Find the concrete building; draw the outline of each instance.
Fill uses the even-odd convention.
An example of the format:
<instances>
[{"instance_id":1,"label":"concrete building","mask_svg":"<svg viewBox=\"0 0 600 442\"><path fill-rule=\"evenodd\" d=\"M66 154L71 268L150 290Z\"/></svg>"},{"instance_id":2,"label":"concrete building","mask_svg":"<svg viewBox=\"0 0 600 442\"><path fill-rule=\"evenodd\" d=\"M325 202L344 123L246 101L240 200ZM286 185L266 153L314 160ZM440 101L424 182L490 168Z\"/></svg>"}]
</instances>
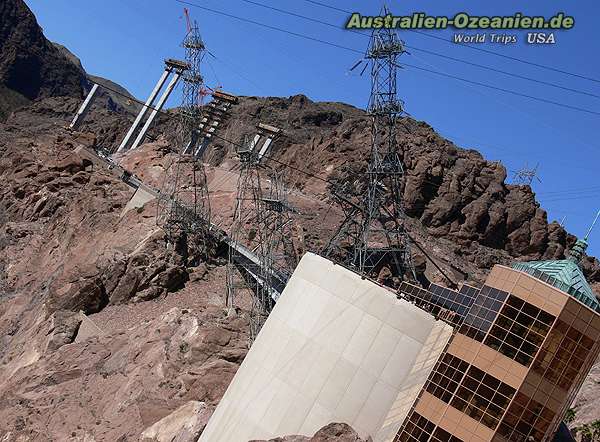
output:
<instances>
[{"instance_id":1,"label":"concrete building","mask_svg":"<svg viewBox=\"0 0 600 442\"><path fill-rule=\"evenodd\" d=\"M448 344L453 328L406 300L398 298L395 293L321 257L308 253L302 259L211 418L199 441L209 442L246 442L253 439L268 439L283 435L296 434L311 436L322 427L332 422L347 422L363 437L371 436L375 442L393 440L434 366Z\"/></svg>"},{"instance_id":2,"label":"concrete building","mask_svg":"<svg viewBox=\"0 0 600 442\"><path fill-rule=\"evenodd\" d=\"M466 290L455 292L434 287L429 291L404 283L400 290L406 297L457 327L448 347L436 365L394 441L541 442L553 440L563 417L600 351L600 307L578 264L587 246L586 240L579 240L566 260L517 263L511 268L497 265L492 270L480 291Z\"/></svg>"}]
</instances>

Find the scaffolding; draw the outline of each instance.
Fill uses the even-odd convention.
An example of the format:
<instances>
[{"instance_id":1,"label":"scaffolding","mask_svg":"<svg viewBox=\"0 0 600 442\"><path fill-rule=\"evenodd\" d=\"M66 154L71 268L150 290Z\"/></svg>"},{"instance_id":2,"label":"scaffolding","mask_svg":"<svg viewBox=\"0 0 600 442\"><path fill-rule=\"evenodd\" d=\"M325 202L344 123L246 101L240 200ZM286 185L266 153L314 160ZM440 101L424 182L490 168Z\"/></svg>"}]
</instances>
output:
<instances>
[{"instance_id":1,"label":"scaffolding","mask_svg":"<svg viewBox=\"0 0 600 442\"><path fill-rule=\"evenodd\" d=\"M354 202L349 194L342 190L335 196L345 212L345 218L324 251L325 256L341 257L343 263L364 275L381 279L383 275L402 278L411 277L416 279L410 251L409 240L405 227L405 215L402 202L404 171L397 141L397 120L404 112L404 105L397 95L397 82L398 58L405 52L404 44L393 29L380 28L373 31L364 60L371 66L371 94L367 111L371 117L371 146L370 159L362 181L367 186L360 202ZM384 14L389 14L386 7Z\"/></svg>"},{"instance_id":2,"label":"scaffolding","mask_svg":"<svg viewBox=\"0 0 600 442\"><path fill-rule=\"evenodd\" d=\"M289 278L298 261L292 241L292 221L291 214L293 210L288 201L282 172L265 164L264 157L271 148L273 141L282 131L270 125L258 124L258 133L251 139L247 136L237 152L241 165L233 221L230 236L230 244L227 269L227 284L226 303L229 308L235 307L238 290L248 290L252 299L250 314L250 335L251 341L256 337L282 290L281 284ZM244 250L250 251L256 258L251 264L241 256Z\"/></svg>"},{"instance_id":3,"label":"scaffolding","mask_svg":"<svg viewBox=\"0 0 600 442\"><path fill-rule=\"evenodd\" d=\"M176 143L177 151L171 154L172 160L166 171L159 198L157 224L165 230L169 243L176 245L180 243L192 244L194 249L206 253L209 248L208 244L210 227L210 204L205 169L201 157L185 153L194 149L201 140L199 126L203 118L202 99L201 93L204 89L204 82L201 73L201 65L206 52L196 21L188 27L188 31L182 45L185 50L185 69L182 73L182 101L178 111L177 134Z\"/></svg>"}]
</instances>

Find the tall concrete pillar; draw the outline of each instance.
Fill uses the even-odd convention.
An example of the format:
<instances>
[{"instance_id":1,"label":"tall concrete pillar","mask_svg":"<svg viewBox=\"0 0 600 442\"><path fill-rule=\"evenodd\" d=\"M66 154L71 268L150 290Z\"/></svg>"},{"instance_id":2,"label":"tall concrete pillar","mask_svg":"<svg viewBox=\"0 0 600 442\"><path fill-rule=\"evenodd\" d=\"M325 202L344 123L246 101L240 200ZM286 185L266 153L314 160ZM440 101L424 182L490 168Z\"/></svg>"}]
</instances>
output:
<instances>
[{"instance_id":1,"label":"tall concrete pillar","mask_svg":"<svg viewBox=\"0 0 600 442\"><path fill-rule=\"evenodd\" d=\"M168 86L159 100L156 106L153 110L131 147L131 151L132 150L138 147L142 142L145 137L147 131L156 115L161 109L175 87L181 75L181 71L176 71Z\"/></svg>"},{"instance_id":2,"label":"tall concrete pillar","mask_svg":"<svg viewBox=\"0 0 600 442\"><path fill-rule=\"evenodd\" d=\"M74 117L69 127L69 128L76 130L79 126L83 120L93 102L95 98L95 95L98 89L99 85L94 83L93 87L90 91Z\"/></svg>"},{"instance_id":3,"label":"tall concrete pillar","mask_svg":"<svg viewBox=\"0 0 600 442\"><path fill-rule=\"evenodd\" d=\"M148 108L151 107L159 92L162 88L167 78L173 69L167 66L165 70L157 83L151 93L147 100L138 114L134 122L116 151L117 153L123 151L127 146L132 136L139 125L145 114Z\"/></svg>"}]
</instances>

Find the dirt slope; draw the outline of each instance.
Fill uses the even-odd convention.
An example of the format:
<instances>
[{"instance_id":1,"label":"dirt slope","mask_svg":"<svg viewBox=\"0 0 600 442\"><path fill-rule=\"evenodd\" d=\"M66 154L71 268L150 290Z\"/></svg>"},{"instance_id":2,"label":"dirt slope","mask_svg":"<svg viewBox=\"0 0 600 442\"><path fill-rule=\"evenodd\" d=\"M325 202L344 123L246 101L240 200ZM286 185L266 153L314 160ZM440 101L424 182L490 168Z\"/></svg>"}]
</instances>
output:
<instances>
[{"instance_id":1,"label":"dirt slope","mask_svg":"<svg viewBox=\"0 0 600 442\"><path fill-rule=\"evenodd\" d=\"M224 254L202 261L180 249L166 248L164 233L155 224L155 202L135 210L123 211L133 192L113 171L89 160L81 150L116 147L128 126L130 115L104 99L96 103L78 134L64 129L79 105L86 86L86 72L45 39L30 10L19 0L8 0L0 4L0 97L5 98L0 114L0 188L0 441L24 440L136 441L143 435L160 434L161 422L197 419L188 433L199 433L246 353L248 297L241 297L239 309L227 312L223 307L225 288ZM492 265L522 259L563 258L575 239L555 223L550 223L530 187L507 184L504 166L485 160L477 151L460 149L424 123L406 117L400 121L398 137L406 167L405 207L412 236L457 281L481 282ZM281 127L286 134L274 144L273 159L291 165L286 177L297 213L294 217L294 240L298 249L319 251L335 230L343 214L331 201L331 189L344 188L352 198L360 194L365 184L351 177L364 169L368 155L369 120L363 111L341 103L316 103L301 95L287 98L243 97L219 132L225 139L241 142L260 121ZM230 225L239 168L233 144L216 138L206 156L213 218L226 231ZM163 138L118 158L121 164L152 186L160 187L165 169L170 165L174 123L162 114L152 134ZM598 420L598 370L596 366L576 401L573 427ZM445 283L443 276L415 248L414 259L429 280ZM584 271L591 282L600 285L600 265L594 257L584 261ZM343 434L356 441L351 430L332 426L311 440L329 440ZM96 336L83 337L82 310L100 329ZM302 170L330 181L307 176Z\"/></svg>"}]
</instances>

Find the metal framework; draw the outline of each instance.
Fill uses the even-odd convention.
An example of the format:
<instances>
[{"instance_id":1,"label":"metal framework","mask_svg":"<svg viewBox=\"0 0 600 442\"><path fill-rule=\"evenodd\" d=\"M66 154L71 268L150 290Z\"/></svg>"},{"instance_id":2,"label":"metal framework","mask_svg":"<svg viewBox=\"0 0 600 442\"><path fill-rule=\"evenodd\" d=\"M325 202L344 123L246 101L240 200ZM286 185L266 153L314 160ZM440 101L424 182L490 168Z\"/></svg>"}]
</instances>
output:
<instances>
[{"instance_id":1,"label":"metal framework","mask_svg":"<svg viewBox=\"0 0 600 442\"><path fill-rule=\"evenodd\" d=\"M213 135L221 124L225 121L228 116L228 112L231 106L238 103L238 97L220 90L216 90L211 93L212 99L203 109L203 117L198 126L198 139L195 145L189 143L184 150L184 154L192 154L197 157L202 157Z\"/></svg>"},{"instance_id":2,"label":"metal framework","mask_svg":"<svg viewBox=\"0 0 600 442\"><path fill-rule=\"evenodd\" d=\"M363 181L367 185L362 201L357 203L352 202L350 197L342 195L336 196L346 214L345 220L325 249L325 256L340 255L344 263L362 274L382 280L382 275L405 278L415 276L411 256L408 236L405 230L405 215L402 202L404 171L396 137L397 133L397 121L404 111L404 105L397 95L397 82L398 58L405 52L404 44L393 29L381 28L373 31L365 57L371 68L371 94L368 106L368 112L371 117L371 146L370 159Z\"/></svg>"},{"instance_id":3,"label":"metal framework","mask_svg":"<svg viewBox=\"0 0 600 442\"><path fill-rule=\"evenodd\" d=\"M539 162L533 169L528 168L527 164L522 168L514 172L514 182L518 184L527 185L531 186L534 179L541 183L540 179L537 175L537 171L539 166Z\"/></svg>"},{"instance_id":4,"label":"metal framework","mask_svg":"<svg viewBox=\"0 0 600 442\"><path fill-rule=\"evenodd\" d=\"M249 290L252 297L252 304L250 312L250 338L254 340L281 292L281 281L287 281L298 261L292 241L292 208L288 203L286 189L283 182L282 172L263 164L261 160L270 147L273 140L280 130L271 126L261 124L257 135L252 139L246 138L244 144L237 152L241 164L233 223L231 229L229 255L227 270L227 307L234 307L238 290L243 289ZM244 250L250 251L257 258L251 265L242 255Z\"/></svg>"},{"instance_id":5,"label":"metal framework","mask_svg":"<svg viewBox=\"0 0 600 442\"><path fill-rule=\"evenodd\" d=\"M210 206L206 175L202 158L197 156L186 154L187 150L193 152L200 139L199 124L203 116L202 104L203 78L201 74L201 66L206 50L195 21L189 28L182 45L185 50L185 61L187 68L182 74L183 85L182 90L182 101L178 111L177 150L171 163L166 172L159 199L157 222L166 232L171 243L182 239L193 244L200 250L206 251L210 222Z\"/></svg>"}]
</instances>

